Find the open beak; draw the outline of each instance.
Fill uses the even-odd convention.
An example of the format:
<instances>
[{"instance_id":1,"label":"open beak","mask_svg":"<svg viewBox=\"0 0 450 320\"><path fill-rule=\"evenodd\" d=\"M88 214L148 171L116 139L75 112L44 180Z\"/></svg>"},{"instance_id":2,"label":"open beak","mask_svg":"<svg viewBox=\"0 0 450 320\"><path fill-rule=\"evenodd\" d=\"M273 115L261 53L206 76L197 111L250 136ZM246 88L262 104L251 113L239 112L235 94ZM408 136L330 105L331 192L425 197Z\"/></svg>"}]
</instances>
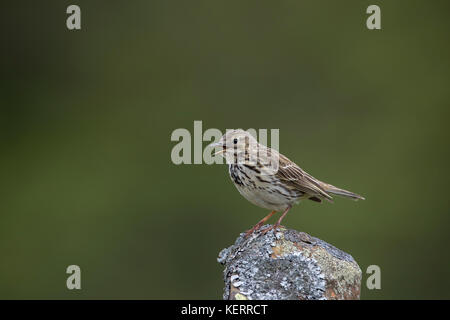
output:
<instances>
[{"instance_id":1,"label":"open beak","mask_svg":"<svg viewBox=\"0 0 450 320\"><path fill-rule=\"evenodd\" d=\"M225 148L224 150L223 145L221 142L215 142L217 143L213 143L208 146L210 146L215 148L216 147L222 147L222 149L214 153L213 155L221 154L225 152Z\"/></svg>"}]
</instances>

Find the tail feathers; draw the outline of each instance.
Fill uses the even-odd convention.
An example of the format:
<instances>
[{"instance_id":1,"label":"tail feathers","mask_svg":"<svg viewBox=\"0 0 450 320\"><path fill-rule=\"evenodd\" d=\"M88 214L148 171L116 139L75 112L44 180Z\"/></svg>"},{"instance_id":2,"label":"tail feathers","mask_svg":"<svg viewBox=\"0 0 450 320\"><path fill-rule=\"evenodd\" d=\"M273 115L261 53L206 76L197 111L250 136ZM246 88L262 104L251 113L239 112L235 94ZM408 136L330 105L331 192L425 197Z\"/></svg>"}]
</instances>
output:
<instances>
[{"instance_id":1,"label":"tail feathers","mask_svg":"<svg viewBox=\"0 0 450 320\"><path fill-rule=\"evenodd\" d=\"M324 183L321 184L322 188L328 193L344 197L351 198L351 199L356 201L359 200L364 200L366 199L362 196L352 192L342 189L336 187L332 185Z\"/></svg>"}]
</instances>

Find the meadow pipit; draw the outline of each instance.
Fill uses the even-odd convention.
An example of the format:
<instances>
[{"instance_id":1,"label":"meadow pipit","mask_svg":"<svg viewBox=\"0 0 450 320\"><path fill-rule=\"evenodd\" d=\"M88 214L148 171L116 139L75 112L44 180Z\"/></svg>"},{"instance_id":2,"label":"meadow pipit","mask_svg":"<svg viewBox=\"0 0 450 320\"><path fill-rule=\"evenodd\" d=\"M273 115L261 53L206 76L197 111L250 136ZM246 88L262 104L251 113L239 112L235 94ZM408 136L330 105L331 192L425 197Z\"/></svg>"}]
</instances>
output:
<instances>
[{"instance_id":1,"label":"meadow pipit","mask_svg":"<svg viewBox=\"0 0 450 320\"><path fill-rule=\"evenodd\" d=\"M332 202L331 194L346 197L354 200L365 199L362 196L320 181L307 173L286 157L275 150L258 143L254 137L244 130L233 130L228 132L216 143L211 146L219 147L219 151L215 153L223 156L229 166L229 173L233 182L242 196L255 205L272 211L251 229L247 231L247 236L257 230L274 214L279 211L283 212L277 222L272 226L262 230L263 233L279 227L282 220L293 205L304 199L320 202L324 199Z\"/></svg>"}]
</instances>

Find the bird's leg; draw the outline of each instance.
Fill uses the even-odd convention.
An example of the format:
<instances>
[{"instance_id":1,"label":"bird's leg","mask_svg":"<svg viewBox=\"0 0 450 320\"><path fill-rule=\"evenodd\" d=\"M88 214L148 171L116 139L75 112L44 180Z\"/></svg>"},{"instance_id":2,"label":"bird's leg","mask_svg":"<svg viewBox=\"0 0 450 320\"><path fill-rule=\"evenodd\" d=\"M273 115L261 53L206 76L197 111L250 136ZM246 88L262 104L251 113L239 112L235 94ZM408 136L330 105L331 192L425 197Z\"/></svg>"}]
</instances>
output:
<instances>
[{"instance_id":1,"label":"bird's leg","mask_svg":"<svg viewBox=\"0 0 450 320\"><path fill-rule=\"evenodd\" d=\"M251 234L256 231L272 216L277 212L274 210L261 220L251 229L247 231L245 237L247 237Z\"/></svg>"},{"instance_id":2,"label":"bird's leg","mask_svg":"<svg viewBox=\"0 0 450 320\"><path fill-rule=\"evenodd\" d=\"M269 227L262 230L261 229L262 234L266 234L269 231L273 229L274 230L275 230L279 227L280 227L281 222L286 215L288 211L289 211L291 207L289 207L291 206L287 207L281 216L278 220L274 225Z\"/></svg>"}]
</instances>

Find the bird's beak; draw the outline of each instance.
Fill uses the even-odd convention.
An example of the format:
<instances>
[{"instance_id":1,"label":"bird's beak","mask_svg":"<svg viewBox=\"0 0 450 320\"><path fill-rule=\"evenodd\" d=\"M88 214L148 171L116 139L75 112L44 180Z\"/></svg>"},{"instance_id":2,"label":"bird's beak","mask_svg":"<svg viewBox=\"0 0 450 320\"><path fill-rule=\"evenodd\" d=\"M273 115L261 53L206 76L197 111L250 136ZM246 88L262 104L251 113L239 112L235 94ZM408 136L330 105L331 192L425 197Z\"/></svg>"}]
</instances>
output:
<instances>
[{"instance_id":1,"label":"bird's beak","mask_svg":"<svg viewBox=\"0 0 450 320\"><path fill-rule=\"evenodd\" d=\"M214 153L213 155L216 155L221 154L225 152L225 149L221 149L223 150L220 150Z\"/></svg>"},{"instance_id":2,"label":"bird's beak","mask_svg":"<svg viewBox=\"0 0 450 320\"><path fill-rule=\"evenodd\" d=\"M217 143L213 143L208 146L212 147L221 147L224 145L220 142L215 142ZM221 154L225 152L225 149L223 148L217 152L216 151L213 155Z\"/></svg>"}]
</instances>

